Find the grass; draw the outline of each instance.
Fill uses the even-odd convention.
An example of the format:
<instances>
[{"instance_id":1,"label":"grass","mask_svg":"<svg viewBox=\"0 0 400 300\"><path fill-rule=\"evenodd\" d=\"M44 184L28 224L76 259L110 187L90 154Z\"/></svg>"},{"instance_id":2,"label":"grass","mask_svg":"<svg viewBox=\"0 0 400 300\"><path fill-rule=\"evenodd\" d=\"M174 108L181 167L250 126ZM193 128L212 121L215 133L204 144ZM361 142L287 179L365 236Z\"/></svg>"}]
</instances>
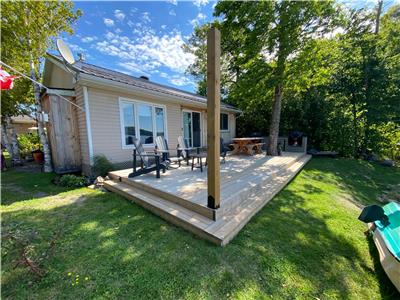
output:
<instances>
[{"instance_id":1,"label":"grass","mask_svg":"<svg viewBox=\"0 0 400 300\"><path fill-rule=\"evenodd\" d=\"M11 170L3 174L2 232L14 232L30 237L29 256L36 259L47 274L39 280L20 265L14 269L16 258L12 248L2 251L2 299L36 298L41 299L69 298L74 299L120 299L131 298L246 299L263 298L286 299L395 299L398 295L380 266L377 252L372 241L364 236L365 226L357 220L360 205L374 203L379 196L399 184L400 170L359 161L339 159L313 159L294 180L253 218L230 244L223 248L212 245L170 224L116 195L83 188L67 191L50 184L51 175L19 173ZM54 245L51 255L43 256L53 239ZM53 196L37 197L38 193L47 193ZM23 192L15 193L15 186Z\"/></svg>"}]
</instances>

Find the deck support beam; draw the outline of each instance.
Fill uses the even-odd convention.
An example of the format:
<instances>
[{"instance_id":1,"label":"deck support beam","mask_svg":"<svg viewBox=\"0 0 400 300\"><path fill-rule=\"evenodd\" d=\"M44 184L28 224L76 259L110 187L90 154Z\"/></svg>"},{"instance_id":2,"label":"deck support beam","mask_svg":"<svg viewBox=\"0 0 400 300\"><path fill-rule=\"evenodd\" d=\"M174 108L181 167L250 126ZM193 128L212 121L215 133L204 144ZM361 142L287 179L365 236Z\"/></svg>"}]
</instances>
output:
<instances>
[{"instance_id":1,"label":"deck support beam","mask_svg":"<svg viewBox=\"0 0 400 300\"><path fill-rule=\"evenodd\" d=\"M208 193L207 205L209 208L216 209L220 207L220 56L221 52L220 47L220 31L216 28L211 28L208 33L207 44L207 143L208 147L207 154L207 159L208 167L207 171Z\"/></svg>"}]
</instances>

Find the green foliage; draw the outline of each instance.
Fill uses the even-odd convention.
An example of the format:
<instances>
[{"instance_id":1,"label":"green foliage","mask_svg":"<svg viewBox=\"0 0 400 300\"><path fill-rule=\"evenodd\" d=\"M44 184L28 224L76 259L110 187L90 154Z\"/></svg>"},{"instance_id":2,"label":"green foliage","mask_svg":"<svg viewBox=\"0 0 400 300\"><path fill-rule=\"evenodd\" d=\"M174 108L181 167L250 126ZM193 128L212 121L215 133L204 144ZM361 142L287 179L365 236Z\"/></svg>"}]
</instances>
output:
<instances>
[{"instance_id":1,"label":"green foliage","mask_svg":"<svg viewBox=\"0 0 400 300\"><path fill-rule=\"evenodd\" d=\"M71 174L67 174L62 176L61 176L57 183L59 186L66 187L82 187L87 185L88 183L88 181L86 177L82 176L78 176Z\"/></svg>"},{"instance_id":2,"label":"green foliage","mask_svg":"<svg viewBox=\"0 0 400 300\"><path fill-rule=\"evenodd\" d=\"M1 60L23 73L30 76L32 66L37 78L41 78L38 73L44 56L47 50L53 46L54 38L63 32L72 33L72 25L81 14L80 10L74 11L72 1L2 1L1 6L2 11L1 22ZM2 109L2 115L17 115L23 107L27 108L34 103L33 86L29 80L22 78L17 78L14 82L14 88L9 91L3 91L1 99ZM13 75L13 71L7 70Z\"/></svg>"},{"instance_id":3,"label":"green foliage","mask_svg":"<svg viewBox=\"0 0 400 300\"><path fill-rule=\"evenodd\" d=\"M253 132L268 132L271 126L272 105L274 101L274 87L279 81L282 85L282 111L280 121L280 135L286 135L293 130L303 131L308 137L308 146L323 150L335 150L346 156L358 157L363 153L371 152L394 159L398 159L394 145L400 124L400 11L400 5L393 5L382 15L379 32L375 33L376 12L363 9L351 10L342 7L333 12L335 4L326 2L304 1L232 2L224 1L217 4L215 14L224 17L222 22L214 24L222 31L222 78L223 100L240 108L244 112L237 120L237 135L247 135ZM186 48L192 50L197 59L187 70L198 78L199 92L205 92L206 53L205 48L205 33L211 24L206 24L196 29ZM309 28L300 26L304 20L311 20L318 15L322 16L319 22L313 22ZM279 67L280 44L283 64ZM282 25L288 21L290 26Z\"/></svg>"},{"instance_id":4,"label":"green foliage","mask_svg":"<svg viewBox=\"0 0 400 300\"><path fill-rule=\"evenodd\" d=\"M40 149L40 142L39 137L37 133L31 133L27 134L22 134L18 135L18 141L20 153L22 157L25 157L31 154L31 152L35 150Z\"/></svg>"},{"instance_id":5,"label":"green foliage","mask_svg":"<svg viewBox=\"0 0 400 300\"><path fill-rule=\"evenodd\" d=\"M93 165L92 170L94 177L101 176L105 177L108 173L109 172L114 170L115 169L113 164L109 161L105 155L95 155L93 159Z\"/></svg>"},{"instance_id":6,"label":"green foliage","mask_svg":"<svg viewBox=\"0 0 400 300\"><path fill-rule=\"evenodd\" d=\"M400 144L399 146L400 138L400 126L394 122L387 122L389 123L376 124L372 125L370 129L371 129L371 138L376 144L374 148L375 152L385 158L390 158L395 160L400 161Z\"/></svg>"}]
</instances>

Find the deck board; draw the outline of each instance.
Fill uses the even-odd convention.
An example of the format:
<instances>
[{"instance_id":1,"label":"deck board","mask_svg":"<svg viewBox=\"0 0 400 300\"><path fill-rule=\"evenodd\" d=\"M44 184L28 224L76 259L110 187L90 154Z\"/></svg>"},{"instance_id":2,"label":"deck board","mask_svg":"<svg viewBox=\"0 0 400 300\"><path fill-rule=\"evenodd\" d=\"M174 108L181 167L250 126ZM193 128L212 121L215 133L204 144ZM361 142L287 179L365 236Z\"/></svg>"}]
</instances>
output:
<instances>
[{"instance_id":1,"label":"deck board","mask_svg":"<svg viewBox=\"0 0 400 300\"><path fill-rule=\"evenodd\" d=\"M229 156L226 163L221 165L221 208L214 211L206 207L207 191L207 171L201 173L199 169L191 170L190 166L185 165L178 169L169 170L158 179L152 174L141 175L131 179L127 179L131 169L110 172L109 176L115 181L109 180L105 183L106 188L118 193L150 210L170 222L183 227L199 236L219 245L224 245L230 241L251 218L258 211L280 191L302 168L311 157L300 153L285 153L281 156L275 157L268 157L264 155L246 156ZM210 213L214 213L214 218L210 218ZM174 202L173 196L180 200Z\"/></svg>"}]
</instances>

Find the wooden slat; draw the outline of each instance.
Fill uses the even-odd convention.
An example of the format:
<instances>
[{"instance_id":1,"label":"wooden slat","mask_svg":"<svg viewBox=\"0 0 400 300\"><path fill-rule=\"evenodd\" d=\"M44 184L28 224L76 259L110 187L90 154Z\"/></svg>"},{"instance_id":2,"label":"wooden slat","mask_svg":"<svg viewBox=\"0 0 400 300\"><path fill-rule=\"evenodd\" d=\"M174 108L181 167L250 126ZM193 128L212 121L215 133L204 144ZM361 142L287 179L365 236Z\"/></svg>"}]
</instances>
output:
<instances>
[{"instance_id":1,"label":"wooden slat","mask_svg":"<svg viewBox=\"0 0 400 300\"><path fill-rule=\"evenodd\" d=\"M113 181L106 181L104 185L108 190L115 192L145 208L169 222L185 229L204 239L218 245L222 245L222 241L213 235L205 231L205 229L212 221L200 215L196 215L192 212L172 203L166 202L161 199L157 199L157 197L147 195L144 193L133 192L129 185L122 183L117 183Z\"/></svg>"},{"instance_id":2,"label":"wooden slat","mask_svg":"<svg viewBox=\"0 0 400 300\"><path fill-rule=\"evenodd\" d=\"M136 188L150 193L164 199L174 203L182 206L204 216L210 219L215 220L215 214L214 210L191 201L182 198L178 196L142 183L133 180L126 177L121 177L121 181Z\"/></svg>"}]
</instances>

